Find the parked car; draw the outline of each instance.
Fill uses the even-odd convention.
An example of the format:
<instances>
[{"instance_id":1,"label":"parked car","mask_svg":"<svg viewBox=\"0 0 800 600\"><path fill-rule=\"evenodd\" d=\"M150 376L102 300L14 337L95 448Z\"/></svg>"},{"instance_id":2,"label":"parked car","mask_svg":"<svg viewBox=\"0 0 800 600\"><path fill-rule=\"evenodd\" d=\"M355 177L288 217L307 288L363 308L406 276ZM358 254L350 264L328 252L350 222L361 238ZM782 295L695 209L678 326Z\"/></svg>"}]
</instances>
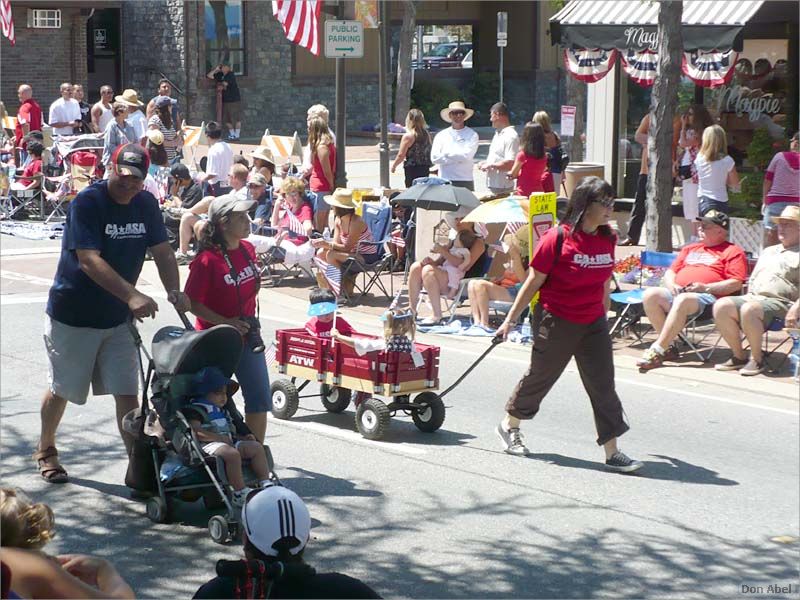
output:
<instances>
[{"instance_id":1,"label":"parked car","mask_svg":"<svg viewBox=\"0 0 800 600\"><path fill-rule=\"evenodd\" d=\"M418 64L418 61L414 61L413 68L433 69L448 68L462 68L462 62L466 56L472 49L472 43L465 43L449 42L437 45L434 49L422 58L422 65Z\"/></svg>"},{"instance_id":2,"label":"parked car","mask_svg":"<svg viewBox=\"0 0 800 600\"><path fill-rule=\"evenodd\" d=\"M461 68L468 69L473 69L473 52L474 51L470 50L461 62Z\"/></svg>"}]
</instances>

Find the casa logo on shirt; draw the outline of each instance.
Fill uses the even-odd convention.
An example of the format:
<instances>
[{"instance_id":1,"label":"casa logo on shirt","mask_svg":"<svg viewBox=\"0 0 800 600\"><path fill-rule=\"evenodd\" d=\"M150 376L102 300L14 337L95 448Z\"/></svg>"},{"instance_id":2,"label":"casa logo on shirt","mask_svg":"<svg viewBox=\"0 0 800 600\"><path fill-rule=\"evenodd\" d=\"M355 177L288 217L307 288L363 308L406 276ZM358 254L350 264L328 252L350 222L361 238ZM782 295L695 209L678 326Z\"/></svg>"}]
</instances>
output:
<instances>
[{"instance_id":1,"label":"casa logo on shirt","mask_svg":"<svg viewBox=\"0 0 800 600\"><path fill-rule=\"evenodd\" d=\"M688 254L685 260L685 265L704 265L709 266L715 263L717 260L716 256L703 250L694 250Z\"/></svg>"},{"instance_id":2,"label":"casa logo on shirt","mask_svg":"<svg viewBox=\"0 0 800 600\"><path fill-rule=\"evenodd\" d=\"M604 268L613 264L613 256L609 253L604 253L602 254L591 255L585 254L575 254L573 258L573 263L583 268Z\"/></svg>"},{"instance_id":3,"label":"casa logo on shirt","mask_svg":"<svg viewBox=\"0 0 800 600\"><path fill-rule=\"evenodd\" d=\"M255 273L253 269L249 264L243 270L239 272L237 277L237 281L235 284L232 277L229 272L224 275L224 280L227 285L240 285L250 280L255 278Z\"/></svg>"},{"instance_id":4,"label":"casa logo on shirt","mask_svg":"<svg viewBox=\"0 0 800 600\"><path fill-rule=\"evenodd\" d=\"M144 237L146 234L146 227L144 223L129 223L122 225L112 224L110 223L106 225L105 234L112 239L116 240L123 239L131 239Z\"/></svg>"}]
</instances>

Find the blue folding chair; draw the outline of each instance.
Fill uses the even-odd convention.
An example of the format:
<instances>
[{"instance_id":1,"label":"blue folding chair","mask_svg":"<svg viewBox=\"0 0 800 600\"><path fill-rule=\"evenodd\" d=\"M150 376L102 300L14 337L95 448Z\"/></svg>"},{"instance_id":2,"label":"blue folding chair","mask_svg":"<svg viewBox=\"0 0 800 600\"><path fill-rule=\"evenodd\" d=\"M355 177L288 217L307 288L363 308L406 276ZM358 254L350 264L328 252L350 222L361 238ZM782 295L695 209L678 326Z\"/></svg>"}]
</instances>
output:
<instances>
[{"instance_id":1,"label":"blue folding chair","mask_svg":"<svg viewBox=\"0 0 800 600\"><path fill-rule=\"evenodd\" d=\"M390 276L390 289L388 290L380 277L386 273L392 274L392 254L387 251L386 244L390 239L392 209L391 205L382 206L377 203L362 203L362 217L366 223L374 241L367 244L361 243L359 250L365 245L373 246L377 248L377 253L369 253L370 261L365 260L363 255L350 256L342 265L342 279L349 277L355 277L355 283L352 295L347 295L343 286L342 291L344 298L348 303L356 304L376 286L386 297L391 298L393 294L393 281ZM362 277L359 283L359 273Z\"/></svg>"}]
</instances>

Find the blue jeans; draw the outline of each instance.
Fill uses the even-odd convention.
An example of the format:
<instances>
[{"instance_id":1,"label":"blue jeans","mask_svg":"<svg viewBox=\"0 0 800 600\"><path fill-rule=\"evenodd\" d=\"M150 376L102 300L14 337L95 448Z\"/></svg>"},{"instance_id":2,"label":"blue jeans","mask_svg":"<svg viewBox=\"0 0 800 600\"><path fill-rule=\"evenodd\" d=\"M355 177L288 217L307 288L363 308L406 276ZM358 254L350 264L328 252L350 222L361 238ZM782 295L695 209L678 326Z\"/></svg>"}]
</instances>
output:
<instances>
[{"instance_id":1,"label":"blue jeans","mask_svg":"<svg viewBox=\"0 0 800 600\"><path fill-rule=\"evenodd\" d=\"M235 371L236 378L240 386L245 403L245 414L265 412L272 409L269 375L264 352L254 354L245 341L241 357Z\"/></svg>"}]
</instances>

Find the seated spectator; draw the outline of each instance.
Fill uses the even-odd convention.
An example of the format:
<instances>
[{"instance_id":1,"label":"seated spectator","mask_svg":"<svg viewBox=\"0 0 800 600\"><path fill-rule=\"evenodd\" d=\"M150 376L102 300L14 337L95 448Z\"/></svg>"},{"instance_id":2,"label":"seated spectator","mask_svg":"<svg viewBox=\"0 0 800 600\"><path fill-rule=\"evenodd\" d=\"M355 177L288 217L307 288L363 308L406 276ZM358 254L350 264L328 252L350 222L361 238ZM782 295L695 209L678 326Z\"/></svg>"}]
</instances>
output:
<instances>
[{"instance_id":1,"label":"seated spectator","mask_svg":"<svg viewBox=\"0 0 800 600\"><path fill-rule=\"evenodd\" d=\"M251 217L254 228L254 232L259 233L263 227L270 225L274 206L272 192L272 188L268 183L265 177L260 172L251 171L249 177L247 186L250 198L257 203Z\"/></svg>"},{"instance_id":2,"label":"seated spectator","mask_svg":"<svg viewBox=\"0 0 800 600\"><path fill-rule=\"evenodd\" d=\"M170 168L170 175L172 179L172 183L170 193L171 200L170 204L172 208L180 208L182 212L192 208L202 200L202 190L199 184L194 181L187 166L181 163L177 163Z\"/></svg>"},{"instance_id":3,"label":"seated spectator","mask_svg":"<svg viewBox=\"0 0 800 600\"><path fill-rule=\"evenodd\" d=\"M40 550L54 537L54 517L51 509L43 503L31 503L22 493L4 487L0 492L0 559L3 565L2 588L10 592L2 597L41 598L135 598L133 591L116 570L111 563L101 558L84 555L60 555L52 558Z\"/></svg>"},{"instance_id":4,"label":"seated spectator","mask_svg":"<svg viewBox=\"0 0 800 600\"><path fill-rule=\"evenodd\" d=\"M699 218L699 242L685 245L664 276L663 287L651 287L644 292L643 305L648 319L658 334L658 338L636 363L642 372L659 367L667 360L673 360L678 357L678 349L672 345L689 320L703 314L718 298L739 293L747 276L747 260L743 250L727 240L729 221L727 214L712 208Z\"/></svg>"},{"instance_id":5,"label":"seated spectator","mask_svg":"<svg viewBox=\"0 0 800 600\"><path fill-rule=\"evenodd\" d=\"M284 180L282 187L283 200L275 201L270 221L276 232L275 236L252 235L247 238L259 254L271 254L276 262L282 262L288 265L310 262L314 255L314 249L309 239L313 230L313 214L311 205L305 193L305 186L301 179L287 176Z\"/></svg>"},{"instance_id":6,"label":"seated spectator","mask_svg":"<svg viewBox=\"0 0 800 600\"><path fill-rule=\"evenodd\" d=\"M492 281L485 279L476 279L469 282L468 289L468 297L472 315L473 324L488 330L492 329L489 320L490 315L489 306L490 301L513 302L527 276L527 266L529 249L527 227L523 227L515 234L508 234L503 240L508 246L508 253L509 261L506 269L501 277Z\"/></svg>"},{"instance_id":7,"label":"seated spectator","mask_svg":"<svg viewBox=\"0 0 800 600\"><path fill-rule=\"evenodd\" d=\"M12 189L30 189L42 187L42 164L43 166L42 156L44 149L43 144L37 141L28 142L27 151L30 158L23 170L23 175L12 184ZM38 178L33 176L39 175Z\"/></svg>"},{"instance_id":8,"label":"seated spectator","mask_svg":"<svg viewBox=\"0 0 800 600\"><path fill-rule=\"evenodd\" d=\"M762 344L762 337L766 328L776 319L783 319L794 302L798 300L798 288L800 276L800 256L798 245L800 238L800 206L786 206L780 216L771 218L777 223L778 244L764 248L750 278L747 295L722 298L714 304L714 317L717 328L732 351L732 357L725 362L715 366L720 371L739 370L741 375L750 376L762 373L765 369ZM744 334L751 348L751 355L748 362L740 337L740 329Z\"/></svg>"},{"instance_id":9,"label":"seated spectator","mask_svg":"<svg viewBox=\"0 0 800 600\"><path fill-rule=\"evenodd\" d=\"M253 161L252 171L263 175L266 180L268 186L273 187L272 177L276 169L272 153L267 147L258 147L255 151L249 154Z\"/></svg>"},{"instance_id":10,"label":"seated spectator","mask_svg":"<svg viewBox=\"0 0 800 600\"><path fill-rule=\"evenodd\" d=\"M233 164L240 164L244 166L249 170L250 168L250 164L246 157L245 157L241 154L234 154L233 159Z\"/></svg>"},{"instance_id":11,"label":"seated spectator","mask_svg":"<svg viewBox=\"0 0 800 600\"><path fill-rule=\"evenodd\" d=\"M378 594L363 582L339 573L318 573L305 562L303 555L310 537L311 521L308 509L298 495L282 486L273 486L251 492L242 510L241 524L244 558L234 561L220 560L217 564L217 576L200 587L193 598L241 598L241 590L249 589L248 598L379 598ZM291 519L285 520L285 514L293 515ZM282 563L278 569L273 569L278 563Z\"/></svg>"}]
</instances>

